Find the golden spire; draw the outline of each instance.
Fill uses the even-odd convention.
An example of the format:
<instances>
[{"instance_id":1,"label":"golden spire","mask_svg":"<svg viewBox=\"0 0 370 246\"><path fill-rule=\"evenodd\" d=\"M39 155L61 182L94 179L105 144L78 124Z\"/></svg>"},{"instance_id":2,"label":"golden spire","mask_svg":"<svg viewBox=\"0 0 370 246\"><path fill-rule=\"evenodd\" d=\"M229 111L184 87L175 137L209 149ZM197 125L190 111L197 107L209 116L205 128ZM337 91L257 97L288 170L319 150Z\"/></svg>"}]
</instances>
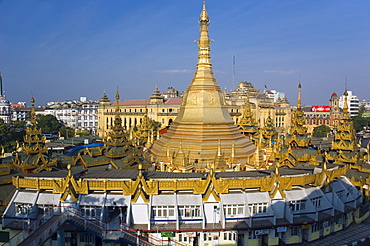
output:
<instances>
[{"instance_id":1,"label":"golden spire","mask_svg":"<svg viewBox=\"0 0 370 246\"><path fill-rule=\"evenodd\" d=\"M209 19L208 14L206 10L206 1L203 1L203 8L200 16L200 20L198 21L202 22L200 21L205 21L209 23Z\"/></svg>"},{"instance_id":2,"label":"golden spire","mask_svg":"<svg viewBox=\"0 0 370 246\"><path fill-rule=\"evenodd\" d=\"M31 114L30 112L31 116L31 124L32 126L36 126L36 115L34 106L35 104L35 100L33 96L32 95L31 102L32 105L31 110Z\"/></svg>"},{"instance_id":3,"label":"golden spire","mask_svg":"<svg viewBox=\"0 0 370 246\"><path fill-rule=\"evenodd\" d=\"M118 87L117 85L116 98L116 106L115 111L116 113L119 112L119 102L120 96L118 91Z\"/></svg>"},{"instance_id":4,"label":"golden spire","mask_svg":"<svg viewBox=\"0 0 370 246\"><path fill-rule=\"evenodd\" d=\"M346 89L344 93L343 96L344 94L343 105L343 119L347 119L349 118L348 115L348 105L347 101L348 93Z\"/></svg>"},{"instance_id":5,"label":"golden spire","mask_svg":"<svg viewBox=\"0 0 370 246\"><path fill-rule=\"evenodd\" d=\"M122 120L120 114L120 109L119 102L120 96L118 91L118 87L117 85L116 98L116 102L115 113L114 128L119 131L122 131Z\"/></svg>"},{"instance_id":6,"label":"golden spire","mask_svg":"<svg viewBox=\"0 0 370 246\"><path fill-rule=\"evenodd\" d=\"M222 154L221 153L221 142L219 138L218 140L218 148L217 155L219 158Z\"/></svg>"},{"instance_id":7,"label":"golden spire","mask_svg":"<svg viewBox=\"0 0 370 246\"><path fill-rule=\"evenodd\" d=\"M301 108L301 83L299 83L298 88L298 97L297 101L298 101L297 105L297 109L300 110Z\"/></svg>"},{"instance_id":8,"label":"golden spire","mask_svg":"<svg viewBox=\"0 0 370 246\"><path fill-rule=\"evenodd\" d=\"M213 74L212 67L210 59L210 48L211 38L210 40L209 35L208 26L210 21L209 20L208 14L206 10L206 4L204 0L203 4L203 8L202 11L200 15L199 23L200 27L200 36L198 40L197 39L198 47L198 62L195 74L193 84L197 79L197 78L201 79L206 77L212 79L214 85L215 81ZM204 82L203 80L200 82Z\"/></svg>"}]
</instances>

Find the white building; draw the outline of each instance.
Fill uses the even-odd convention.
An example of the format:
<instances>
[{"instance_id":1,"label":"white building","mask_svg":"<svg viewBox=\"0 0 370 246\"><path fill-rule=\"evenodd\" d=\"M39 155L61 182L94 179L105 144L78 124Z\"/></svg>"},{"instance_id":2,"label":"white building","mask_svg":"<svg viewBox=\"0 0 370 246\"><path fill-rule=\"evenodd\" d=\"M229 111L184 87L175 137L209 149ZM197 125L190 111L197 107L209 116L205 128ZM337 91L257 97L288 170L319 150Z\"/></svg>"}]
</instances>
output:
<instances>
[{"instance_id":1,"label":"white building","mask_svg":"<svg viewBox=\"0 0 370 246\"><path fill-rule=\"evenodd\" d=\"M0 119L3 119L4 122L8 124L12 123L11 122L11 115L10 104L8 100L6 99L5 94L3 91L2 82L2 75L0 70Z\"/></svg>"},{"instance_id":2,"label":"white building","mask_svg":"<svg viewBox=\"0 0 370 246\"><path fill-rule=\"evenodd\" d=\"M267 97L273 99L275 103L276 102L279 100L283 100L285 97L285 93L276 91L277 90L265 90L264 93Z\"/></svg>"},{"instance_id":3,"label":"white building","mask_svg":"<svg viewBox=\"0 0 370 246\"><path fill-rule=\"evenodd\" d=\"M19 186L6 209L2 218L2 226L13 230L11 236L26 227L27 233L19 233L12 239L12 243L20 242L33 232L35 234L26 240L34 240L28 245L40 245L54 233L58 234L58 240L51 239L53 245L121 245L126 242L132 245L182 245L187 246L234 245L277 245L281 242L288 244L302 244L344 229L354 221L355 214L362 202L362 195L346 177L340 176L328 184L326 189L311 185L305 187L294 185L288 190L269 191L262 187L258 189L245 187L246 182L251 185L262 179L270 179L275 170L266 171L265 175L256 171L227 173L223 172L217 173L214 178L208 179L213 173L170 173L151 171L140 173L136 170L105 169L104 168L74 173L87 188L77 192L81 187L76 185L72 173L65 177L66 171L45 172L17 178L17 182ZM319 177L315 174L322 172L320 168L312 167L303 171L295 169L280 169L279 173L288 179L300 176ZM57 185L56 180L63 180L71 186L67 189ZM37 182L39 189L25 189L21 187ZM221 179L224 184L234 184L233 189L227 185L213 188ZM135 180L140 180L132 190L136 192L131 194L130 187L122 184L134 184ZM338 172L339 166L330 165L329 172ZM205 185L200 193L197 186L201 183ZM38 229L39 224L44 227Z\"/></svg>"},{"instance_id":4,"label":"white building","mask_svg":"<svg viewBox=\"0 0 370 246\"><path fill-rule=\"evenodd\" d=\"M55 102L49 102L45 109L45 114L49 114L54 115L57 119L61 121L67 126L75 129L76 130L83 130L88 131L95 135L98 122L97 110L99 102L95 101L87 100L86 97L81 97L80 100L73 101Z\"/></svg>"},{"instance_id":5,"label":"white building","mask_svg":"<svg viewBox=\"0 0 370 246\"><path fill-rule=\"evenodd\" d=\"M358 115L358 111L360 106L360 102L357 96L352 93L354 92L350 91L347 91L348 94L347 99L347 103L349 111L351 117L356 116ZM344 95L341 95L339 99L339 107L343 109L344 103Z\"/></svg>"},{"instance_id":6,"label":"white building","mask_svg":"<svg viewBox=\"0 0 370 246\"><path fill-rule=\"evenodd\" d=\"M361 108L363 106L365 110L365 112L370 112L370 101L364 100L362 100L362 102L361 100L359 104Z\"/></svg>"}]
</instances>

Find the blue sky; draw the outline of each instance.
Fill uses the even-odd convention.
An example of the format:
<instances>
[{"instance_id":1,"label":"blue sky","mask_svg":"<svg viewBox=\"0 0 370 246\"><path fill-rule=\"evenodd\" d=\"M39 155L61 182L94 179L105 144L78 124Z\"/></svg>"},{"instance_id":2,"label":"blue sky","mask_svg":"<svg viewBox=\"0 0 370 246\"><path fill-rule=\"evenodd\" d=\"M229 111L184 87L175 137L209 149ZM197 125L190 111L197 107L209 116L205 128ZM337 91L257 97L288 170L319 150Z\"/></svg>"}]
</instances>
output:
<instances>
[{"instance_id":1,"label":"blue sky","mask_svg":"<svg viewBox=\"0 0 370 246\"><path fill-rule=\"evenodd\" d=\"M160 90L164 91L170 86L184 92L192 80L197 60L197 46L194 42L199 36L198 18L202 7L202 0L144 0L140 1L56 0L0 0L0 68L3 74L3 85L7 99L12 102L29 101L32 93L38 105L51 101L78 99L81 95L93 100L99 99L105 90L113 101L117 85L123 100L148 98L158 84ZM263 90L265 84L269 89L285 92L291 104L296 104L298 81L302 82L302 105L327 105L332 92L343 93L347 77L347 88L361 99L370 100L370 1L314 0L254 1L246 0L209 0L206 5L210 18L210 38L215 40L211 47L211 57L216 79L221 87L230 90L240 81L250 81L259 89ZM236 55L235 84L232 78L232 55Z\"/></svg>"}]
</instances>

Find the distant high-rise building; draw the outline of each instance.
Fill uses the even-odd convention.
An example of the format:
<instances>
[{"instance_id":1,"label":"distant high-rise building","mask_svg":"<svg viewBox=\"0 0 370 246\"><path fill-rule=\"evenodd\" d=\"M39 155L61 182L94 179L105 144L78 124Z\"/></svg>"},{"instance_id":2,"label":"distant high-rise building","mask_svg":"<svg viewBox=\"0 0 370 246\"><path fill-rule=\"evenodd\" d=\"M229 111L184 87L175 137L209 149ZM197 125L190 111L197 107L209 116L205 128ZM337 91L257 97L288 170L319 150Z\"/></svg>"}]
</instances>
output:
<instances>
[{"instance_id":1,"label":"distant high-rise building","mask_svg":"<svg viewBox=\"0 0 370 246\"><path fill-rule=\"evenodd\" d=\"M10 104L8 100L6 99L5 94L3 91L2 80L2 74L0 70L0 120L1 118L4 122L9 124L11 121L11 115Z\"/></svg>"},{"instance_id":2,"label":"distant high-rise building","mask_svg":"<svg viewBox=\"0 0 370 246\"><path fill-rule=\"evenodd\" d=\"M349 113L351 117L356 116L358 115L358 111L360 106L360 102L357 96L352 93L354 92L350 91L347 91L348 95L347 98L347 102ZM343 109L344 103L344 98L346 98L342 95L339 99L339 107Z\"/></svg>"}]
</instances>

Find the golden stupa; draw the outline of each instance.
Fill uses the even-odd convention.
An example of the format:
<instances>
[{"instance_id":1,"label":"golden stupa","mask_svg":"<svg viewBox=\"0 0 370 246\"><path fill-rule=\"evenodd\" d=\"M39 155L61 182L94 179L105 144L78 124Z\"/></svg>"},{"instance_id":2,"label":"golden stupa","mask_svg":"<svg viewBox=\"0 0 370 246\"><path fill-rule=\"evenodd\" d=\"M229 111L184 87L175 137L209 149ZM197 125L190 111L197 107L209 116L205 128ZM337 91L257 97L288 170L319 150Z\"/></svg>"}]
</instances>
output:
<instances>
[{"instance_id":1,"label":"golden stupa","mask_svg":"<svg viewBox=\"0 0 370 246\"><path fill-rule=\"evenodd\" d=\"M255 145L246 137L242 134L231 118L225 101L223 92L217 83L212 70L212 66L210 58L210 46L211 40L208 34L209 17L206 11L206 6L203 2L203 8L199 19L200 31L200 37L197 41L198 45L198 61L192 82L185 93L183 99L178 116L166 133L153 144L150 150L156 161L166 161L173 160L172 165L184 165L184 158L176 158L180 154L185 156L188 164L196 163L196 168L203 168L207 166L213 166L220 149L224 157L228 158L233 155L242 165L246 163L254 153L255 149ZM226 166L217 168L226 168Z\"/></svg>"}]
</instances>

